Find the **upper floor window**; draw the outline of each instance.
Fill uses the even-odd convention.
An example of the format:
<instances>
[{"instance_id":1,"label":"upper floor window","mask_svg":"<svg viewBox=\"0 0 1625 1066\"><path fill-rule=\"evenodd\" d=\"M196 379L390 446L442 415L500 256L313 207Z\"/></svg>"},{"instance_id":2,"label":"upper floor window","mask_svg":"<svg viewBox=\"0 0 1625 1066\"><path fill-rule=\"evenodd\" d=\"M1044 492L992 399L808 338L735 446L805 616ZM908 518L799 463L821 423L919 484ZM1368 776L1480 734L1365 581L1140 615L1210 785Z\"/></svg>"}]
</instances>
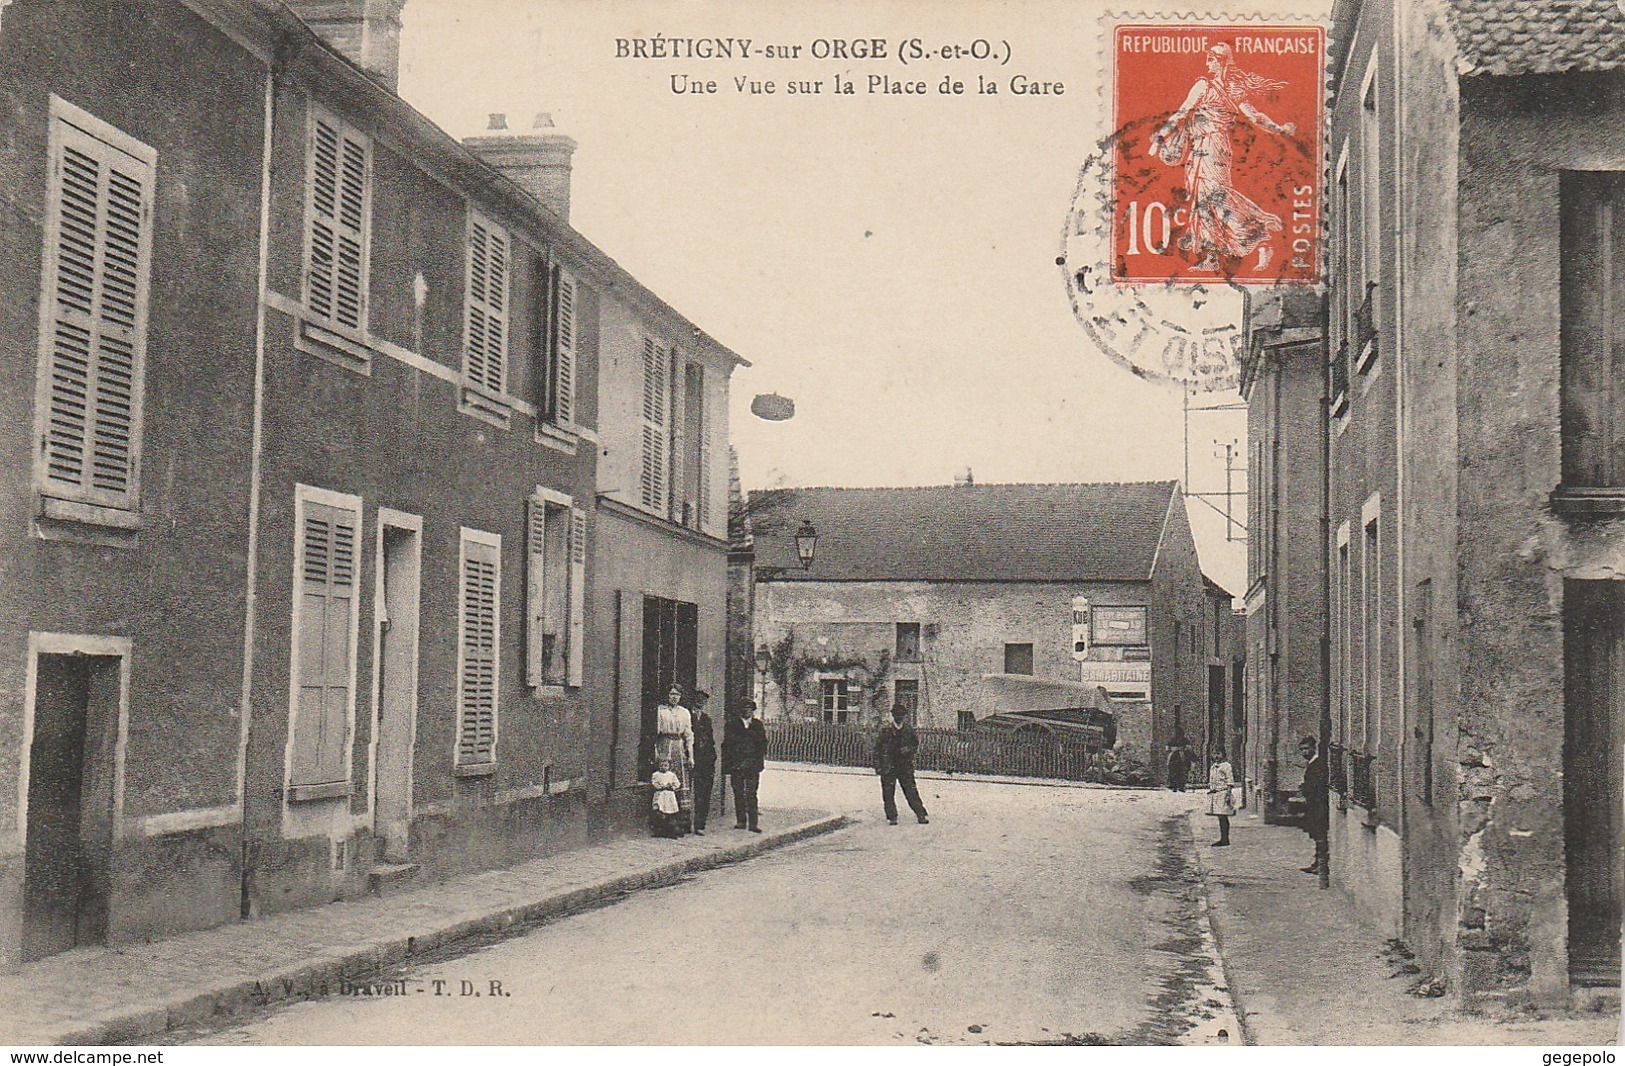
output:
<instances>
[{"instance_id":1,"label":"upper floor window","mask_svg":"<svg viewBox=\"0 0 1625 1066\"><path fill-rule=\"evenodd\" d=\"M468 221L465 293L464 354L463 364L464 402L470 406L501 418L506 418L509 408L505 399L509 309L511 245L507 232L479 214L471 212Z\"/></svg>"},{"instance_id":2,"label":"upper floor window","mask_svg":"<svg viewBox=\"0 0 1625 1066\"><path fill-rule=\"evenodd\" d=\"M1350 348L1356 369L1361 373L1368 373L1376 361L1379 347L1376 328L1375 299L1380 283L1380 269L1383 234L1381 203L1381 133L1378 108L1377 83L1377 56L1373 54L1362 92L1360 116L1360 188L1361 244L1358 288L1349 294L1354 310Z\"/></svg>"},{"instance_id":3,"label":"upper floor window","mask_svg":"<svg viewBox=\"0 0 1625 1066\"><path fill-rule=\"evenodd\" d=\"M43 263L41 352L39 364L36 484L46 502L45 514L82 520L112 521L137 509L147 307L152 241L152 212L156 151L55 96L51 99L50 162ZM90 512L58 513L51 500L92 505Z\"/></svg>"},{"instance_id":4,"label":"upper floor window","mask_svg":"<svg viewBox=\"0 0 1625 1066\"><path fill-rule=\"evenodd\" d=\"M1561 177L1561 462L1563 494L1594 495L1593 504L1611 498L1616 506L1625 506L1625 404L1625 172L1569 172Z\"/></svg>"},{"instance_id":5,"label":"upper floor window","mask_svg":"<svg viewBox=\"0 0 1625 1066\"><path fill-rule=\"evenodd\" d=\"M537 408L541 421L562 428L571 428L575 424L578 365L580 292L574 275L559 266L538 258L536 265L539 295L537 301L539 319L548 322L548 328L538 332L537 369Z\"/></svg>"},{"instance_id":6,"label":"upper floor window","mask_svg":"<svg viewBox=\"0 0 1625 1066\"><path fill-rule=\"evenodd\" d=\"M917 662L921 660L921 628L919 622L898 622L895 628L895 660L899 662Z\"/></svg>"},{"instance_id":7,"label":"upper floor window","mask_svg":"<svg viewBox=\"0 0 1625 1066\"><path fill-rule=\"evenodd\" d=\"M367 312L371 176L371 148L369 138L328 113L313 108L310 121L305 237L305 304L309 313L324 324L357 334L366 332Z\"/></svg>"},{"instance_id":8,"label":"upper floor window","mask_svg":"<svg viewBox=\"0 0 1625 1066\"><path fill-rule=\"evenodd\" d=\"M640 489L640 502L644 508L664 516L669 512L669 478L672 444L669 417L671 402L671 351L652 339L645 338L643 356L642 423Z\"/></svg>"}]
</instances>

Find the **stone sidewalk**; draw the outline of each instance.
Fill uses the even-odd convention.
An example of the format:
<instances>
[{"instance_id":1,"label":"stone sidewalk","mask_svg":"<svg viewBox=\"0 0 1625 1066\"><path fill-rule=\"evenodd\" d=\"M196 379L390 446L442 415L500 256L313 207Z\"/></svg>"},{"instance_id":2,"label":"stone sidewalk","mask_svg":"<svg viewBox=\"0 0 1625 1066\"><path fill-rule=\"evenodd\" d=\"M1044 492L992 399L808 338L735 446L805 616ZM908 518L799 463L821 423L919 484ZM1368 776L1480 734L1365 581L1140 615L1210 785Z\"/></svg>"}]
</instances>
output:
<instances>
[{"instance_id":1,"label":"stone sidewalk","mask_svg":"<svg viewBox=\"0 0 1625 1066\"><path fill-rule=\"evenodd\" d=\"M0 1045L164 1043L168 1032L303 994L306 990L377 977L464 939L500 934L517 926L567 914L632 891L673 883L694 872L742 860L844 826L845 817L806 809L763 809L761 835L737 831L720 818L707 835L668 840L629 836L555 855L519 867L474 874L382 897L369 897L301 910L150 943L108 948L81 948L28 965L17 973L0 975Z\"/></svg>"},{"instance_id":2,"label":"stone sidewalk","mask_svg":"<svg viewBox=\"0 0 1625 1066\"><path fill-rule=\"evenodd\" d=\"M1358 920L1346 896L1335 887L1320 891L1317 877L1299 872L1312 855L1307 836L1296 828L1266 825L1253 813L1232 818L1231 848L1209 848L1215 832L1212 818L1191 814L1199 866L1207 891L1210 917L1247 1043L1266 1045L1537 1045L1556 1047L1613 1045L1620 1042L1619 998L1602 1001L1603 1010L1536 1016L1527 1014L1465 1015L1448 997L1428 998L1411 993L1420 980L1409 957Z\"/></svg>"}]
</instances>

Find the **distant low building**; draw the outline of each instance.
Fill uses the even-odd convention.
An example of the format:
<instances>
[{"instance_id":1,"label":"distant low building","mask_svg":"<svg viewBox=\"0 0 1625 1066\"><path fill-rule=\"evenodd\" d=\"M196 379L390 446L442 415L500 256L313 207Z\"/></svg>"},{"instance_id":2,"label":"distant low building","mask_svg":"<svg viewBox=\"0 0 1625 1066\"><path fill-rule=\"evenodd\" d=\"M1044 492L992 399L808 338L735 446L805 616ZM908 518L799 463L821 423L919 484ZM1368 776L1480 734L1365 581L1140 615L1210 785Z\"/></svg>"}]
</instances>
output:
<instances>
[{"instance_id":1,"label":"distant low building","mask_svg":"<svg viewBox=\"0 0 1625 1066\"><path fill-rule=\"evenodd\" d=\"M1136 745L1159 768L1163 743L1177 724L1205 752L1208 737L1210 664L1230 642L1228 592L1219 636L1180 491L1174 482L1107 484L972 484L916 488L818 488L773 490L751 493L747 509L754 550L754 641L758 698L766 718L854 725L874 722L897 701L911 708L917 725L966 729L991 718L1045 717L1047 712L1099 710L1118 720L1118 740ZM803 569L794 538L806 522L818 532L814 561ZM1217 686L1223 723L1230 685L1228 672Z\"/></svg>"}]
</instances>

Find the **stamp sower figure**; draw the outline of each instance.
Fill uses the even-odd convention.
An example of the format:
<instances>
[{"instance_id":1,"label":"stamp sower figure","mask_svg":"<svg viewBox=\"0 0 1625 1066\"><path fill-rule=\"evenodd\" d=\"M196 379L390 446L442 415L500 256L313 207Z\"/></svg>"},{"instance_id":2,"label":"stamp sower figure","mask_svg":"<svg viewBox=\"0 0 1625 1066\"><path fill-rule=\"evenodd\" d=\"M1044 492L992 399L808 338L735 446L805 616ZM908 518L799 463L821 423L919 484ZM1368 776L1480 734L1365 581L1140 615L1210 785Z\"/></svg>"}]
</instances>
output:
<instances>
[{"instance_id":1,"label":"stamp sower figure","mask_svg":"<svg viewBox=\"0 0 1625 1066\"><path fill-rule=\"evenodd\" d=\"M693 791L693 827L696 835L703 835L707 824L709 806L713 789L717 759L717 749L712 720L704 708L710 697L708 692L696 689L691 698L691 716L693 763L692 787Z\"/></svg>"},{"instance_id":2,"label":"stamp sower figure","mask_svg":"<svg viewBox=\"0 0 1625 1066\"><path fill-rule=\"evenodd\" d=\"M889 824L896 825L898 821L895 793L896 786L901 784L906 799L920 824L927 824L929 820L915 781L914 760L919 744L917 735L912 725L907 721L908 707L899 701L892 707L892 718L881 726L875 745L875 765L881 778L883 805Z\"/></svg>"},{"instance_id":3,"label":"stamp sower figure","mask_svg":"<svg viewBox=\"0 0 1625 1066\"><path fill-rule=\"evenodd\" d=\"M722 758L723 772L731 777L736 811L736 829L748 829L753 832L761 832L758 823L758 784L764 766L767 743L764 724L755 716L756 704L749 699L739 705L737 713L729 716L725 725Z\"/></svg>"},{"instance_id":4,"label":"stamp sower figure","mask_svg":"<svg viewBox=\"0 0 1625 1066\"><path fill-rule=\"evenodd\" d=\"M676 820L680 810L677 793L680 783L679 777L673 770L669 759L661 758L658 762L658 770L650 777L653 790L652 810L653 832L655 836L675 838L682 834Z\"/></svg>"},{"instance_id":5,"label":"stamp sower figure","mask_svg":"<svg viewBox=\"0 0 1625 1066\"><path fill-rule=\"evenodd\" d=\"M670 763L670 769L679 777L678 795L680 807L689 797L689 777L693 763L693 733L690 713L682 702L682 689L674 683L668 693L666 702L658 705L656 713L657 725L655 756L657 761L664 760Z\"/></svg>"},{"instance_id":6,"label":"stamp sower figure","mask_svg":"<svg viewBox=\"0 0 1625 1066\"><path fill-rule=\"evenodd\" d=\"M1307 873L1319 873L1328 829L1329 812L1328 782L1325 761L1321 758L1318 741L1312 736L1305 735L1299 742L1299 752L1306 762L1301 790L1306 805L1303 827L1310 837L1314 848L1314 855L1310 865L1301 869Z\"/></svg>"},{"instance_id":7,"label":"stamp sower figure","mask_svg":"<svg viewBox=\"0 0 1625 1066\"><path fill-rule=\"evenodd\" d=\"M1208 814L1218 818L1219 838L1211 845L1218 847L1229 846L1230 817L1236 813L1233 792L1233 772L1222 745L1214 745L1207 788L1208 796Z\"/></svg>"},{"instance_id":8,"label":"stamp sower figure","mask_svg":"<svg viewBox=\"0 0 1625 1066\"><path fill-rule=\"evenodd\" d=\"M1294 123L1277 124L1253 105L1251 97L1283 89L1286 84L1237 69L1230 46L1218 43L1208 50L1206 61L1208 76L1197 80L1184 101L1150 139L1150 152L1169 166L1184 163L1190 204L1188 228L1178 242L1200 270L1219 270L1223 259L1245 258L1282 227L1282 220L1235 189L1233 182L1234 129L1243 118L1269 133L1289 137L1297 131ZM1268 248L1260 252L1259 268L1268 264Z\"/></svg>"},{"instance_id":9,"label":"stamp sower figure","mask_svg":"<svg viewBox=\"0 0 1625 1066\"><path fill-rule=\"evenodd\" d=\"M1170 790L1177 792L1186 791L1191 763L1191 752L1188 739L1177 721L1167 744L1167 783Z\"/></svg>"}]
</instances>

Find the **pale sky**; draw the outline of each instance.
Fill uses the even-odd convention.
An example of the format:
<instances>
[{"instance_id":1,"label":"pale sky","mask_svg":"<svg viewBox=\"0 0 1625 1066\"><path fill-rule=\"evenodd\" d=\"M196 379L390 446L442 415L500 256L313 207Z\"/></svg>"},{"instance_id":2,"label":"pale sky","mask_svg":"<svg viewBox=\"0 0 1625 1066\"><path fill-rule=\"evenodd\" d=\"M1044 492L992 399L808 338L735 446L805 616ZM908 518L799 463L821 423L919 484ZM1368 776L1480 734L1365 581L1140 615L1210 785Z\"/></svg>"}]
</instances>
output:
<instances>
[{"instance_id":1,"label":"pale sky","mask_svg":"<svg viewBox=\"0 0 1625 1066\"><path fill-rule=\"evenodd\" d=\"M982 483L1183 479L1181 392L1140 380L1101 354L1073 316L1056 259L1081 165L1110 127L1102 48L1105 4L1088 0L917 0L907 3L621 0L410 0L405 9L401 95L457 137L481 133L489 112L504 112L517 130L543 109L577 142L571 195L574 226L698 326L754 364L733 375L731 432L746 487L944 484L967 466ZM616 38L730 37L803 47L799 60L617 59ZM1243 412L1192 416L1189 489L1224 489L1223 442L1238 441L1236 465L1246 462ZM1194 499L1190 510L1206 572L1239 597L1245 590L1245 545L1225 542L1223 519ZM1012 61L897 61L898 41L916 37L928 48L985 39ZM812 59L814 40L885 38L886 61ZM751 396L770 391L794 399L794 420L770 424L748 414ZM870 95L870 74L928 84L926 96ZM1007 91L1015 73L1065 85L1065 94L1023 98ZM674 73L717 81L715 95L674 94ZM737 77L778 82L776 95L749 96L733 88ZM819 96L785 96L788 81L822 81ZM945 74L969 84L963 97L936 93ZM831 95L835 74L856 81L857 95ZM978 73L1000 84L997 97L974 94ZM1198 398L1203 404L1238 401L1234 393Z\"/></svg>"}]
</instances>

